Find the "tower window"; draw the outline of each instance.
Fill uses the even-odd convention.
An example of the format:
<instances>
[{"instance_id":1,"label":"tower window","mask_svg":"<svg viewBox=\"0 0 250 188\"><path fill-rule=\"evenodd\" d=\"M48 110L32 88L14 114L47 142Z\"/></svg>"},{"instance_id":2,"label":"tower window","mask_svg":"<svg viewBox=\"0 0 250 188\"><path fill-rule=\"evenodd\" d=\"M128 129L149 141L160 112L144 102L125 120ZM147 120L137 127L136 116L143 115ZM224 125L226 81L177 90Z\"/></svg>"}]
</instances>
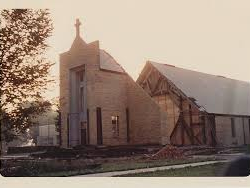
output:
<instances>
[{"instance_id":1,"label":"tower window","mask_svg":"<svg viewBox=\"0 0 250 188\"><path fill-rule=\"evenodd\" d=\"M84 70L81 70L77 72L77 78L78 76L77 80L78 79L77 83L78 87L77 85L78 89L78 99L77 99L79 102L79 111L82 112L84 111L84 101L85 103L84 98Z\"/></svg>"},{"instance_id":2,"label":"tower window","mask_svg":"<svg viewBox=\"0 0 250 188\"><path fill-rule=\"evenodd\" d=\"M114 136L115 137L119 136L119 116L111 116L112 131Z\"/></svg>"},{"instance_id":3,"label":"tower window","mask_svg":"<svg viewBox=\"0 0 250 188\"><path fill-rule=\"evenodd\" d=\"M79 71L78 75L79 73L79 81L82 82L84 81L84 71Z\"/></svg>"}]
</instances>

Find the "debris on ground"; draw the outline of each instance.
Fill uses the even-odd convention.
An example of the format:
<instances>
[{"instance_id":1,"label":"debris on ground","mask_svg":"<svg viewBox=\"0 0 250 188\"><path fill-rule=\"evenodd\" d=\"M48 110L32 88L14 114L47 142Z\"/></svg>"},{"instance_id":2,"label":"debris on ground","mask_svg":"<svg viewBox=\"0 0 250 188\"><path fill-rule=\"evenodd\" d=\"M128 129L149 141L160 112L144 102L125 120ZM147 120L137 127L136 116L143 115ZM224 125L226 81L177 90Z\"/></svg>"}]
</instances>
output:
<instances>
[{"instance_id":1,"label":"debris on ground","mask_svg":"<svg viewBox=\"0 0 250 188\"><path fill-rule=\"evenodd\" d=\"M209 155L216 154L218 150L219 149L209 146L183 146L185 147L181 147L183 151L185 154L185 156L202 155Z\"/></svg>"},{"instance_id":2,"label":"debris on ground","mask_svg":"<svg viewBox=\"0 0 250 188\"><path fill-rule=\"evenodd\" d=\"M152 159L179 159L184 157L183 152L180 148L170 145L168 145L166 146L161 149L156 153L152 155L148 156Z\"/></svg>"}]
</instances>

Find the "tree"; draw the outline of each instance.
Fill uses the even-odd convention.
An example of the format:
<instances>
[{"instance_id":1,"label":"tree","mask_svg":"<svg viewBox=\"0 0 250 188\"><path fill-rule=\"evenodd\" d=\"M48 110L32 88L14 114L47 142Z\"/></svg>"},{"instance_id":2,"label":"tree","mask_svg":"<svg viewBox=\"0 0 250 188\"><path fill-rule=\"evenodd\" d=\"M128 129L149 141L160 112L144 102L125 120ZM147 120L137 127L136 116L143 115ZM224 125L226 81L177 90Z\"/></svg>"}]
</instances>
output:
<instances>
[{"instance_id":1,"label":"tree","mask_svg":"<svg viewBox=\"0 0 250 188\"><path fill-rule=\"evenodd\" d=\"M14 9L9 10L1 10L0 15L0 81L1 87L0 91L1 97L1 103L0 107L1 113L1 141L11 141L18 133L26 131L28 127L32 125L31 117L43 112L50 104L49 102L42 99L42 93L48 88L48 84L53 82L49 75L50 68L53 64L45 58L45 53L49 46L47 40L51 35L53 30L52 21L48 10ZM29 105L23 105L28 101L34 101Z\"/></svg>"},{"instance_id":2,"label":"tree","mask_svg":"<svg viewBox=\"0 0 250 188\"><path fill-rule=\"evenodd\" d=\"M55 99L54 104L56 107L56 115L57 113L55 120L55 124L56 130L59 134L59 145L63 144L62 143L62 139L61 136L62 138L61 131L61 112L59 106L59 99Z\"/></svg>"}]
</instances>

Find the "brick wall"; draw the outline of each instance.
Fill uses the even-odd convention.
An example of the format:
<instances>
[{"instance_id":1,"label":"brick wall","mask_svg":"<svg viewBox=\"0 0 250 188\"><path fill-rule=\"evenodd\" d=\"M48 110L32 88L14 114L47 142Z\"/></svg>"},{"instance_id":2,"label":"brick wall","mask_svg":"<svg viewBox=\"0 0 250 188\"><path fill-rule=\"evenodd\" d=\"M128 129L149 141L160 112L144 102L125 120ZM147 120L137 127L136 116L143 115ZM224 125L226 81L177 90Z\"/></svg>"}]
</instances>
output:
<instances>
[{"instance_id":1,"label":"brick wall","mask_svg":"<svg viewBox=\"0 0 250 188\"><path fill-rule=\"evenodd\" d=\"M96 121L96 116L95 111L96 107L100 107L102 111L102 121L103 145L121 145L127 143L127 134L126 113L127 101L126 74L120 74L103 71L98 70L95 75L95 81L92 85L92 90L93 91L89 92L88 99L92 98L91 99L92 102L88 106L92 113L91 114L90 118ZM111 120L111 116L119 116L119 136L117 136L113 133ZM96 126L96 122L92 121L91 126ZM95 144L96 139L92 140L92 144ZM91 131L95 133L95 130Z\"/></svg>"},{"instance_id":2,"label":"brick wall","mask_svg":"<svg viewBox=\"0 0 250 188\"><path fill-rule=\"evenodd\" d=\"M225 116L217 116L215 117L216 127L216 133L219 144L220 145L243 145L244 143L244 134L245 132L245 136L246 144L250 144L249 133L249 131L248 118ZM231 118L234 118L235 120L235 133L236 133L235 137L232 137L231 122ZM243 129L243 120L244 122L244 132Z\"/></svg>"},{"instance_id":3,"label":"brick wall","mask_svg":"<svg viewBox=\"0 0 250 188\"><path fill-rule=\"evenodd\" d=\"M147 144L149 143L154 144L161 144L161 123L164 122L164 116L160 116L162 112L157 104L142 88L129 77L127 77L128 90L128 106L130 114L130 124L131 126L130 130L131 144Z\"/></svg>"}]
</instances>

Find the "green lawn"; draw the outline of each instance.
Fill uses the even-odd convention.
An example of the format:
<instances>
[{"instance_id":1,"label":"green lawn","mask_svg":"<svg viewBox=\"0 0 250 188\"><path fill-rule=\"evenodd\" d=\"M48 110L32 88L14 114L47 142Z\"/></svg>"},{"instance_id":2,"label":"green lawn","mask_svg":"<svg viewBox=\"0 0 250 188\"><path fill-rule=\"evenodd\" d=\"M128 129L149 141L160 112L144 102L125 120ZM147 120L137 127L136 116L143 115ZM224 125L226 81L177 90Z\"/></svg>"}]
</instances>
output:
<instances>
[{"instance_id":1,"label":"green lawn","mask_svg":"<svg viewBox=\"0 0 250 188\"><path fill-rule=\"evenodd\" d=\"M223 176L223 172L225 169L227 165L227 163L218 163L214 164L206 165L194 167L188 167L180 169L175 169L165 170L152 172L140 173L136 174L122 175L125 177L210 177Z\"/></svg>"},{"instance_id":2,"label":"green lawn","mask_svg":"<svg viewBox=\"0 0 250 188\"><path fill-rule=\"evenodd\" d=\"M27 161L11 162L8 164L2 164L1 168L5 166L5 169L10 169L13 167L18 167L18 169L14 171L9 171L1 175L8 176L51 176L55 177L62 176L70 176L87 174L96 173L116 171L129 170L133 169L146 168L172 165L179 164L192 163L206 161L208 160L204 159L193 159L189 159L167 160L168 159L154 160L139 160L135 161L131 160L127 160L116 162L109 162L95 165L91 165L87 166L83 164L79 161L74 161L70 164L66 164L61 162L49 161Z\"/></svg>"},{"instance_id":3,"label":"green lawn","mask_svg":"<svg viewBox=\"0 0 250 188\"><path fill-rule=\"evenodd\" d=\"M108 172L117 171L132 170L134 169L147 168L173 165L191 163L207 161L208 160L200 159L185 159L171 160L164 159L160 160L142 161L127 161L111 163L104 163L100 165L100 166L93 169L83 169L70 171L66 171L53 173L47 173L41 174L38 176L69 176L80 175L96 173Z\"/></svg>"}]
</instances>

